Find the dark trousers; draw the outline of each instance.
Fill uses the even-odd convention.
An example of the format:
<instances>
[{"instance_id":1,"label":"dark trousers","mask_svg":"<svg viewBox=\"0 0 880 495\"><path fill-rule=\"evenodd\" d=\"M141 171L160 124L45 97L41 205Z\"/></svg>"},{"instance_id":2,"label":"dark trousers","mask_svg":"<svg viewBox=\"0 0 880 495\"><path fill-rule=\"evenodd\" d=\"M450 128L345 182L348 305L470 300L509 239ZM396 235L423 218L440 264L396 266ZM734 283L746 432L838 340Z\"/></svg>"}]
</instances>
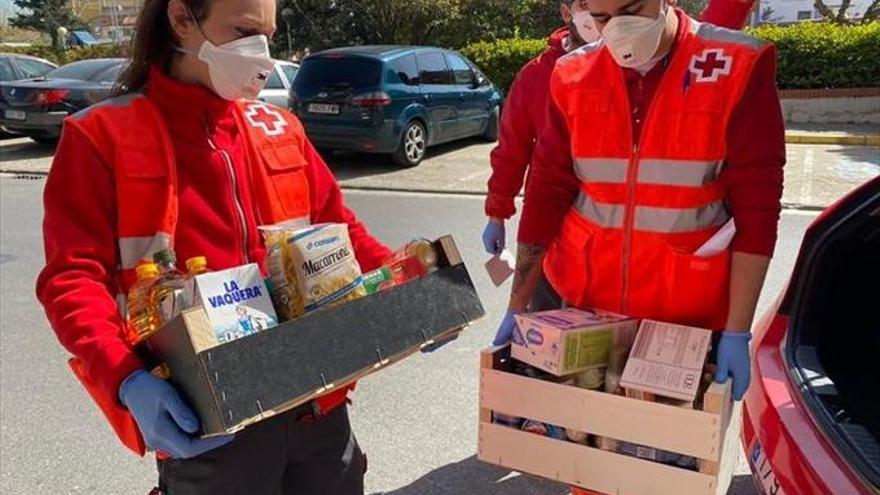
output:
<instances>
[{"instance_id":1,"label":"dark trousers","mask_svg":"<svg viewBox=\"0 0 880 495\"><path fill-rule=\"evenodd\" d=\"M561 298L549 283L543 272L529 303L528 308L528 312L536 312L563 308L563 302Z\"/></svg>"},{"instance_id":2,"label":"dark trousers","mask_svg":"<svg viewBox=\"0 0 880 495\"><path fill-rule=\"evenodd\" d=\"M170 495L193 495L200 494L223 495L364 495L363 479L366 468L366 459L359 447L351 430L347 409L343 405L319 420L303 420L301 411L294 410L253 425L238 433L233 442L194 458L182 460L172 459L158 462L160 493Z\"/></svg>"}]
</instances>

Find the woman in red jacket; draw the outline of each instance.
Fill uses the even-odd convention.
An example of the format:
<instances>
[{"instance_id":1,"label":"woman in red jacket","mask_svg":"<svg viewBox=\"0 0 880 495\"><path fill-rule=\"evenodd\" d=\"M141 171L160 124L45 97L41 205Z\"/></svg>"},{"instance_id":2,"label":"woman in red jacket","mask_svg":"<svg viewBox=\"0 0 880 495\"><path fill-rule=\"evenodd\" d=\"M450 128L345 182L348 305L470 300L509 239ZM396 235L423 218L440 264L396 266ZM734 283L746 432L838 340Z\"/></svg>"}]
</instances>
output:
<instances>
[{"instance_id":1,"label":"woman in red jacket","mask_svg":"<svg viewBox=\"0 0 880 495\"><path fill-rule=\"evenodd\" d=\"M126 293L131 269L158 249L173 246L179 259L205 255L214 271L263 260L266 254L257 226L295 216L307 216L311 222L347 223L360 266L366 271L377 268L390 254L345 206L337 182L292 115L254 100L273 66L267 44L275 29L275 0L146 0L136 30L131 64L122 77L123 94L68 118L45 189L44 237L47 263L37 282L37 294L61 343L75 356L78 374L105 411L117 409L132 420L146 445L171 457L158 461L160 493L177 494L362 494L365 460L349 427L345 390L252 426L232 437L203 440L195 438L199 420L171 385L152 376L123 337L125 322L117 306L117 295ZM152 203L158 194L168 201Z\"/></svg>"}]
</instances>

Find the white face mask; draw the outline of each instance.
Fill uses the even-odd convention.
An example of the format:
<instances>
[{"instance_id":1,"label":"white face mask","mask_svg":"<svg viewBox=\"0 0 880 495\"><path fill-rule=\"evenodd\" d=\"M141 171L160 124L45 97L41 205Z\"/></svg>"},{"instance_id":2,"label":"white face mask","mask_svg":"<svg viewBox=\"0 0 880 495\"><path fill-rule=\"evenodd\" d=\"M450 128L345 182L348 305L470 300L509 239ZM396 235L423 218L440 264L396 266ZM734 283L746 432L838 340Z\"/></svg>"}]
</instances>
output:
<instances>
[{"instance_id":1,"label":"white face mask","mask_svg":"<svg viewBox=\"0 0 880 495\"><path fill-rule=\"evenodd\" d=\"M572 13L572 24L576 27L577 33L584 43L589 44L596 41L601 37L595 25L593 18L588 10L579 10Z\"/></svg>"},{"instance_id":2,"label":"white face mask","mask_svg":"<svg viewBox=\"0 0 880 495\"><path fill-rule=\"evenodd\" d=\"M652 19L633 15L616 16L610 19L603 29L601 34L605 41L612 56L621 67L632 68L642 66L650 61L656 52L666 26L666 9L663 8L656 19Z\"/></svg>"},{"instance_id":3,"label":"white face mask","mask_svg":"<svg viewBox=\"0 0 880 495\"><path fill-rule=\"evenodd\" d=\"M216 93L221 97L227 100L248 99L255 99L266 83L270 74L274 67L274 62L270 55L267 36L263 35L253 35L218 46L205 39L197 55L199 59L208 65L211 83Z\"/></svg>"}]
</instances>

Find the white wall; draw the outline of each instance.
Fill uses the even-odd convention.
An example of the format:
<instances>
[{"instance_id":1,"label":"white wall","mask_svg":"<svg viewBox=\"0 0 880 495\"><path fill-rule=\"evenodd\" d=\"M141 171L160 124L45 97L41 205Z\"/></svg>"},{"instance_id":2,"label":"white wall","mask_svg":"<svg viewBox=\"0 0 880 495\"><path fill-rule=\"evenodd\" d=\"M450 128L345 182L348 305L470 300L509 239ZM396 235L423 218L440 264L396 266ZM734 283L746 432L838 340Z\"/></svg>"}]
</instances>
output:
<instances>
[{"instance_id":1,"label":"white wall","mask_svg":"<svg viewBox=\"0 0 880 495\"><path fill-rule=\"evenodd\" d=\"M810 19L821 19L822 17L815 9L813 0L757 0L760 2L758 10L759 22L785 23L798 22L798 13L810 11ZM861 16L871 3L871 0L853 0L847 12L848 16L857 18ZM833 11L836 12L842 2L839 0L825 0L825 4ZM760 15L768 6L772 8L772 13L769 19L761 19Z\"/></svg>"}]
</instances>

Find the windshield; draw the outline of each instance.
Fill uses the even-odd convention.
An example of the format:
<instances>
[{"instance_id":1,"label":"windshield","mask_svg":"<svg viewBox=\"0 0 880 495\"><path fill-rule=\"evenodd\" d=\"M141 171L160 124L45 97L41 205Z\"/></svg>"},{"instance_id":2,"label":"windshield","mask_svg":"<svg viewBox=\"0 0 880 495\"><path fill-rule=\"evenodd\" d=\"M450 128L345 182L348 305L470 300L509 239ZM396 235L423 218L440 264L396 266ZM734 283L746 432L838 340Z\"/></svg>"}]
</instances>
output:
<instances>
[{"instance_id":1,"label":"windshield","mask_svg":"<svg viewBox=\"0 0 880 495\"><path fill-rule=\"evenodd\" d=\"M323 90L344 89L350 89L356 92L366 89L371 89L379 86L381 73L381 61L358 57L343 57L338 58L322 57L306 59L296 76L295 85L298 94L313 94Z\"/></svg>"},{"instance_id":2,"label":"windshield","mask_svg":"<svg viewBox=\"0 0 880 495\"><path fill-rule=\"evenodd\" d=\"M118 60L87 60L70 64L51 71L46 74L46 78L69 79L85 81L93 81L98 82L102 80L107 70L116 66L121 67L122 62Z\"/></svg>"}]
</instances>

